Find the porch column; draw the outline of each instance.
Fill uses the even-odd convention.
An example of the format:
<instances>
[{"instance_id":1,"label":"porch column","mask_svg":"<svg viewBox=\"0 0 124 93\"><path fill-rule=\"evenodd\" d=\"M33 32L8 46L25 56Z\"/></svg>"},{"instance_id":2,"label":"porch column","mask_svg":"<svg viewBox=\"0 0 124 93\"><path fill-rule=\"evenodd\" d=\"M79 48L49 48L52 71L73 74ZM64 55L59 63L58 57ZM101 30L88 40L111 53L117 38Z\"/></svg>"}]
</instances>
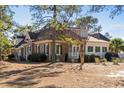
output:
<instances>
[{"instance_id":1,"label":"porch column","mask_svg":"<svg viewBox=\"0 0 124 93\"><path fill-rule=\"evenodd\" d=\"M48 43L49 47L49 51L48 58L49 56L49 61L51 61L51 57L52 53L51 54L52 49L51 51L52 47L51 49L51 43Z\"/></svg>"}]
</instances>

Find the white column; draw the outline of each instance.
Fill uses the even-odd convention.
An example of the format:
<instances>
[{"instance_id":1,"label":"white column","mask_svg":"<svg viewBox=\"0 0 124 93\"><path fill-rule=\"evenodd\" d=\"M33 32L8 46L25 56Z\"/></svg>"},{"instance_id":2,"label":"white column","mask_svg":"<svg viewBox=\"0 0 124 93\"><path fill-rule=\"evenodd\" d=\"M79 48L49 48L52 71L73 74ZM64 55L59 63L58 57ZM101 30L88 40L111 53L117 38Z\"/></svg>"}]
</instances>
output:
<instances>
[{"instance_id":1,"label":"white column","mask_svg":"<svg viewBox=\"0 0 124 93\"><path fill-rule=\"evenodd\" d=\"M93 46L93 54L97 53L95 51L95 46Z\"/></svg>"}]
</instances>

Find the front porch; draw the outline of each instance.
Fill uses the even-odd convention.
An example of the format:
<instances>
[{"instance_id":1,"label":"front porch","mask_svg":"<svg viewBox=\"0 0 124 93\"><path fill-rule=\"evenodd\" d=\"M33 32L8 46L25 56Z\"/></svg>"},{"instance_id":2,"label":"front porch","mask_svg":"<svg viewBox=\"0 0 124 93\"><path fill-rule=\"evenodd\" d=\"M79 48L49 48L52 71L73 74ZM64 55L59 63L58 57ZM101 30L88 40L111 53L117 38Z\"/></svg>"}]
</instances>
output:
<instances>
[{"instance_id":1,"label":"front porch","mask_svg":"<svg viewBox=\"0 0 124 93\"><path fill-rule=\"evenodd\" d=\"M18 58L19 56L23 57L27 62L28 60L28 56L35 53L38 54L45 54L47 56L47 60L48 62L51 61L52 55L52 40L45 40L47 41L43 40L45 41L41 41L33 43L29 45L28 44L20 47L18 50ZM56 41L55 45L56 61L66 62L69 61L78 61L79 57L79 46L75 45L72 45L67 43L63 41L64 42L57 40Z\"/></svg>"}]
</instances>

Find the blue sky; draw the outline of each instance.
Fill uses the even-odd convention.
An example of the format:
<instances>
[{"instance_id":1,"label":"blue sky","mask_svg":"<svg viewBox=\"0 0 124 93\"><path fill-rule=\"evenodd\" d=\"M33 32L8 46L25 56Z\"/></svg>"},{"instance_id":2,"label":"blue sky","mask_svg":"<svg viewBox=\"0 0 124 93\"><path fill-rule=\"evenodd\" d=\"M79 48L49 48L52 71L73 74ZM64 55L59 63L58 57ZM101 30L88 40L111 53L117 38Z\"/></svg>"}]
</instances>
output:
<instances>
[{"instance_id":1,"label":"blue sky","mask_svg":"<svg viewBox=\"0 0 124 93\"><path fill-rule=\"evenodd\" d=\"M93 16L97 18L98 18L99 22L100 25L101 23L102 29L101 33L109 32L110 34L110 36L111 34L113 38L117 38L118 37L123 39L124 41L124 13L120 14L122 15L117 16L116 15L114 19L109 18L109 12L105 11L105 12L90 14ZM22 25L31 24L32 22L31 17L32 19L31 14L28 8L29 7L20 6L18 7L14 7L12 8L15 13L14 16L14 20L20 24Z\"/></svg>"}]
</instances>

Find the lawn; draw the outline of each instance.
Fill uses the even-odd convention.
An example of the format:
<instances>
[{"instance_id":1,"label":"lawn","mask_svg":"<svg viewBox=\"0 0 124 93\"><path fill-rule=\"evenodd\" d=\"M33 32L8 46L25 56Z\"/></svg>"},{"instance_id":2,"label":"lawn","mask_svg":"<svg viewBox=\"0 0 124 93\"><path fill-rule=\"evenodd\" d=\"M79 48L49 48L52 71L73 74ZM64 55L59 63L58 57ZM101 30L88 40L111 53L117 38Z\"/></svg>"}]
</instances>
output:
<instances>
[{"instance_id":1,"label":"lawn","mask_svg":"<svg viewBox=\"0 0 124 93\"><path fill-rule=\"evenodd\" d=\"M124 78L123 76L115 77L110 77L106 76L112 73L115 73L119 71L124 71L124 63L120 63L119 65L114 65L110 63L109 62L108 66L105 66L101 64L100 65L96 65L93 63L85 63L82 71L77 70L79 63L64 63L60 62L52 64L44 63L30 63L32 64L26 63L18 63L6 62L2 62L4 63L0 65L0 87L3 88L3 87L10 88L14 87L15 88L27 87L30 88L70 88L76 88L74 87L80 88L84 88L84 87L88 88L107 87L124 87Z\"/></svg>"}]
</instances>

